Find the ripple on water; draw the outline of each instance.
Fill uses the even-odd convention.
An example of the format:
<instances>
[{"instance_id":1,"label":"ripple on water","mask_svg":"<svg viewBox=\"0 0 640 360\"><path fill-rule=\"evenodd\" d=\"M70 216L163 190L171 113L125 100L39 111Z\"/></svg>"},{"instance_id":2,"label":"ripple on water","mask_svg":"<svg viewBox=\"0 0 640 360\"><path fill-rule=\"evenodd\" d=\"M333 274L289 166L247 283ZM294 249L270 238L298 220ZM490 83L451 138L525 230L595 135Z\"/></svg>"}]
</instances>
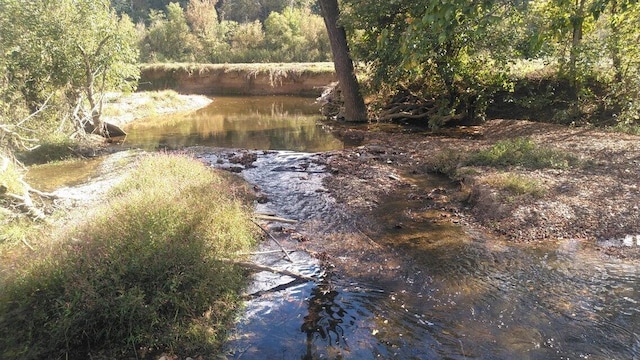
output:
<instances>
[{"instance_id":1,"label":"ripple on water","mask_svg":"<svg viewBox=\"0 0 640 360\"><path fill-rule=\"evenodd\" d=\"M575 239L536 246L511 244L479 234L465 232L456 227L434 228L433 216L417 207L410 212L382 209L377 224L388 231L372 240L382 245L378 259L402 254L408 260L393 272L395 277L379 284L326 273L318 283L293 284L248 302L246 312L239 323L227 348L229 358L295 358L299 359L342 358L372 359L381 358L458 359L553 359L557 358L624 359L640 356L637 335L640 331L639 303L640 299L639 265L631 262L601 257L597 252ZM329 225L344 222L333 208L333 201L326 192L320 191L325 170L315 163L313 154L287 152L261 153L252 168L243 171L242 175L266 194L269 201L265 206L280 216L306 221L315 220ZM297 270L313 273L319 270L307 264ZM265 280L268 286L278 286L280 280ZM390 226L402 216L403 227ZM395 206L409 206L399 201ZM404 219L409 212L413 219Z\"/></svg>"}]
</instances>

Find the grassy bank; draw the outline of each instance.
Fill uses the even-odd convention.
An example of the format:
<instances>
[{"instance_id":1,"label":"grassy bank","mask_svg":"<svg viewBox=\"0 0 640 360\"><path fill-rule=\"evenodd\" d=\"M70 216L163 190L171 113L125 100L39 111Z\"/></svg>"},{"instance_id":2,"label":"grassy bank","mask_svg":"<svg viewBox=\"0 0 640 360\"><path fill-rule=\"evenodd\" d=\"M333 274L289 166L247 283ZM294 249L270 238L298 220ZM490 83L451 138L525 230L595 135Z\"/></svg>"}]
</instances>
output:
<instances>
[{"instance_id":1,"label":"grassy bank","mask_svg":"<svg viewBox=\"0 0 640 360\"><path fill-rule=\"evenodd\" d=\"M519 138L498 141L490 147L471 153L450 149L443 150L433 159L431 170L440 173L457 180L473 177L480 183L490 185L494 188L504 190L516 196L525 195L536 196L542 196L546 191L542 184L526 175L512 172L517 169L525 169L531 171L538 169L568 169L580 166L579 160L574 156L565 152L538 145L529 138Z\"/></svg>"},{"instance_id":2,"label":"grassy bank","mask_svg":"<svg viewBox=\"0 0 640 360\"><path fill-rule=\"evenodd\" d=\"M108 198L99 208L86 214L86 218L57 238L42 238L40 244L34 244L37 251L26 253L24 259L13 259L14 268L3 268L0 283L0 358L40 359L45 358L116 358L139 357L166 352L195 357L215 355L224 337L224 330L238 304L238 295L246 279L243 270L218 260L224 257L232 257L235 252L251 247L256 237L248 209L240 198L232 194L230 185L220 176L196 161L178 156L156 155L144 159L128 178L110 192Z\"/></svg>"}]
</instances>

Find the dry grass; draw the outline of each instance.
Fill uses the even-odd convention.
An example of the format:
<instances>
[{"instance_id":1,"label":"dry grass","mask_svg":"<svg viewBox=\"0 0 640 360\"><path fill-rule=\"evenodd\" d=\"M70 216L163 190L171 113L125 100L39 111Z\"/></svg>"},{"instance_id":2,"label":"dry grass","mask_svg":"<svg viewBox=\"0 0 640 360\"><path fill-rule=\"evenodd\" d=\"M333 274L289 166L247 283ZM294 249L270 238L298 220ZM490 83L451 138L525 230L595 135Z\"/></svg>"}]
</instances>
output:
<instances>
[{"instance_id":1,"label":"dry grass","mask_svg":"<svg viewBox=\"0 0 640 360\"><path fill-rule=\"evenodd\" d=\"M239 303L239 293L246 281L244 270L218 260L222 257L232 257L235 251L246 250L254 244L257 237L249 209L227 181L199 162L179 156L155 155L144 159L129 177L112 190L104 202L77 225L67 231L49 232L64 235L58 239L39 239L50 244L35 248L47 250L25 252L23 261L16 259L15 263L21 265L1 274L0 283L0 358L143 358L163 352L177 353L182 357L215 356L224 337L224 330Z\"/></svg>"}]
</instances>

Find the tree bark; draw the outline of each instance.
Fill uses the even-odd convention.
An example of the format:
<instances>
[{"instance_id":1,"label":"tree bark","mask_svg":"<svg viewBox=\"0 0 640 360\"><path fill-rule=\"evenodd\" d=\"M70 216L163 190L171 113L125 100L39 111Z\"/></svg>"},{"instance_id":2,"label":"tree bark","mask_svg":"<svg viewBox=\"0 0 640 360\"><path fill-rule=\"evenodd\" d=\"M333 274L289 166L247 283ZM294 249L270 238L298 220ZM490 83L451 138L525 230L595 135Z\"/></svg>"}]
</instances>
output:
<instances>
[{"instance_id":1,"label":"tree bark","mask_svg":"<svg viewBox=\"0 0 640 360\"><path fill-rule=\"evenodd\" d=\"M338 22L340 13L337 0L318 0L321 9L331 46L335 69L344 101L344 117L346 121L359 122L367 122L367 111L359 86L355 73L347 42L345 29Z\"/></svg>"},{"instance_id":2,"label":"tree bark","mask_svg":"<svg viewBox=\"0 0 640 360\"><path fill-rule=\"evenodd\" d=\"M574 98L577 99L581 88L581 84L578 78L577 62L580 49L578 48L581 46L583 37L583 28L585 17L585 13L584 9L585 5L585 0L577 0L577 8L571 19L572 25L572 40L570 52L569 67L571 86Z\"/></svg>"},{"instance_id":3,"label":"tree bark","mask_svg":"<svg viewBox=\"0 0 640 360\"><path fill-rule=\"evenodd\" d=\"M614 79L615 83L619 84L623 81L622 65L622 57L620 53L620 36L618 26L618 0L612 0L610 3L610 18L609 22L611 31L610 40L610 49L612 62L614 70Z\"/></svg>"}]
</instances>

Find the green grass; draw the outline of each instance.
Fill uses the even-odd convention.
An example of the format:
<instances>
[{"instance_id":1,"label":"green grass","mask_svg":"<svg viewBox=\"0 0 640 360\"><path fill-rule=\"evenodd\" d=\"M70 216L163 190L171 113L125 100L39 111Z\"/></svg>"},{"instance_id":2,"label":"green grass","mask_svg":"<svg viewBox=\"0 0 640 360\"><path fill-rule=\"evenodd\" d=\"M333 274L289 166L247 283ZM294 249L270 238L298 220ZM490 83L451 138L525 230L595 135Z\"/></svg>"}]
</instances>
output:
<instances>
[{"instance_id":1,"label":"green grass","mask_svg":"<svg viewBox=\"0 0 640 360\"><path fill-rule=\"evenodd\" d=\"M0 169L0 185L5 187L4 191L15 194L19 195L23 194L25 189L23 184L20 180L23 174L11 161L7 161L5 169ZM0 152L0 166L5 165L3 160L4 158Z\"/></svg>"},{"instance_id":2,"label":"green grass","mask_svg":"<svg viewBox=\"0 0 640 360\"><path fill-rule=\"evenodd\" d=\"M502 189L507 191L514 195L530 195L536 197L540 197L546 193L546 189L539 181L517 174L497 174L486 177L483 182L488 184L495 188Z\"/></svg>"},{"instance_id":3,"label":"green grass","mask_svg":"<svg viewBox=\"0 0 640 360\"><path fill-rule=\"evenodd\" d=\"M0 358L40 359L45 358L137 358L166 352L195 357L211 357L218 351L225 335L224 331L239 303L238 295L246 280L244 271L219 259L253 246L257 235L250 221L250 212L241 199L231 194L230 186L219 176L197 161L177 156L155 155L144 159L134 172L110 193L110 198L62 239L52 239L53 245L38 254L30 254L29 264L0 279Z\"/></svg>"},{"instance_id":4,"label":"green grass","mask_svg":"<svg viewBox=\"0 0 640 360\"><path fill-rule=\"evenodd\" d=\"M624 124L620 123L608 129L612 131L623 133L635 135L640 135L640 124Z\"/></svg>"},{"instance_id":5,"label":"green grass","mask_svg":"<svg viewBox=\"0 0 640 360\"><path fill-rule=\"evenodd\" d=\"M41 164L57 161L66 160L79 157L74 151L74 149L78 143L69 138L66 134L60 133L54 133L42 138L37 148L30 151L23 151L17 152L16 157L26 165Z\"/></svg>"},{"instance_id":6,"label":"green grass","mask_svg":"<svg viewBox=\"0 0 640 360\"><path fill-rule=\"evenodd\" d=\"M556 150L538 146L530 138L518 138L499 141L488 149L480 151L469 157L466 161L466 165L484 166L488 166L500 168L515 166L520 166L529 169L536 169L551 168L566 169L577 163L577 159L573 155Z\"/></svg>"}]
</instances>

